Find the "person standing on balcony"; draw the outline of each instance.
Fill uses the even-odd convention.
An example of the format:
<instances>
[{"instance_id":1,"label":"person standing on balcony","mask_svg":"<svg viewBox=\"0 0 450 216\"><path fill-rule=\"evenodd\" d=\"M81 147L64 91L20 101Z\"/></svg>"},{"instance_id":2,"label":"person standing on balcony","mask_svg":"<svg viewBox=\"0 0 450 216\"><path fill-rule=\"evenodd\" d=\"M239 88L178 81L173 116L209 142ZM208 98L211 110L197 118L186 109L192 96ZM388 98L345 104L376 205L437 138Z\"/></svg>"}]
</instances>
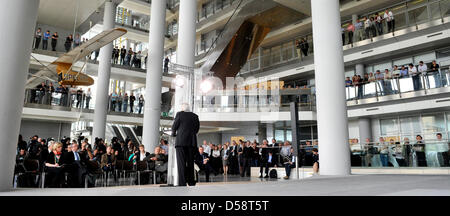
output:
<instances>
[{"instance_id":1,"label":"person standing on balcony","mask_svg":"<svg viewBox=\"0 0 450 216\"><path fill-rule=\"evenodd\" d=\"M302 38L301 41L300 46L301 50L305 57L308 56L309 45L306 39L307 38Z\"/></svg>"},{"instance_id":2,"label":"person standing on balcony","mask_svg":"<svg viewBox=\"0 0 450 216\"><path fill-rule=\"evenodd\" d=\"M58 38L59 37L57 32L56 32L52 35L52 39L51 43L52 47L52 51L56 51L56 49ZM46 51L46 48L45 49Z\"/></svg>"},{"instance_id":3,"label":"person standing on balcony","mask_svg":"<svg viewBox=\"0 0 450 216\"><path fill-rule=\"evenodd\" d=\"M430 71L427 76L427 77L429 81L429 76L432 75L434 79L435 85L436 88L440 88L442 86L441 82L441 78L439 70L440 67L439 64L437 64L435 60L432 63L430 70Z\"/></svg>"},{"instance_id":4,"label":"person standing on balcony","mask_svg":"<svg viewBox=\"0 0 450 216\"><path fill-rule=\"evenodd\" d=\"M385 89L384 89L386 94L392 94L392 84L391 86L392 75L390 71L388 70L390 69L385 69L384 78Z\"/></svg>"},{"instance_id":5,"label":"person standing on balcony","mask_svg":"<svg viewBox=\"0 0 450 216\"><path fill-rule=\"evenodd\" d=\"M90 99L91 101L91 91L89 87L87 91L85 94L86 101L85 108L88 109L89 109Z\"/></svg>"},{"instance_id":6,"label":"person standing on balcony","mask_svg":"<svg viewBox=\"0 0 450 216\"><path fill-rule=\"evenodd\" d=\"M135 111L133 110L135 99L136 101L136 98L132 92L129 98L130 102L130 113L132 113Z\"/></svg>"},{"instance_id":7,"label":"person standing on balcony","mask_svg":"<svg viewBox=\"0 0 450 216\"><path fill-rule=\"evenodd\" d=\"M114 91L111 96L111 111L114 112L116 111L116 105L118 96L115 91Z\"/></svg>"},{"instance_id":8,"label":"person standing on balcony","mask_svg":"<svg viewBox=\"0 0 450 216\"><path fill-rule=\"evenodd\" d=\"M427 74L428 69L426 63L425 65L423 61L420 61L419 64L419 66L417 67L419 75L421 75L425 78ZM429 84L428 80L423 79L425 83L423 84L427 86L424 86L424 88L427 87L425 88L430 88L430 84Z\"/></svg>"},{"instance_id":9,"label":"person standing on balcony","mask_svg":"<svg viewBox=\"0 0 450 216\"><path fill-rule=\"evenodd\" d=\"M380 95L384 95L385 91L384 93L384 85L385 87L384 80L384 74L381 74L380 70L377 70L375 76L375 78L377 81L378 86L380 91Z\"/></svg>"},{"instance_id":10,"label":"person standing on balcony","mask_svg":"<svg viewBox=\"0 0 450 216\"><path fill-rule=\"evenodd\" d=\"M123 103L123 112L127 112L128 102L129 98L127 93L125 93L122 99Z\"/></svg>"},{"instance_id":11,"label":"person standing on balcony","mask_svg":"<svg viewBox=\"0 0 450 216\"><path fill-rule=\"evenodd\" d=\"M144 98L142 94L139 96L139 104L138 102L139 110L139 114L142 114L142 109L144 105Z\"/></svg>"},{"instance_id":12,"label":"person standing on balcony","mask_svg":"<svg viewBox=\"0 0 450 216\"><path fill-rule=\"evenodd\" d=\"M362 41L364 38L364 32L363 34L364 30L363 31L364 26L363 22L359 19L358 19L355 24L354 26L356 33L356 37L355 42L358 41Z\"/></svg>"},{"instance_id":13,"label":"person standing on balcony","mask_svg":"<svg viewBox=\"0 0 450 216\"><path fill-rule=\"evenodd\" d=\"M344 46L345 44L345 40L346 36L345 38L346 31L345 33L346 29L345 28L341 26L342 41L342 45Z\"/></svg>"},{"instance_id":14,"label":"person standing on balcony","mask_svg":"<svg viewBox=\"0 0 450 216\"><path fill-rule=\"evenodd\" d=\"M408 68L407 68L403 65L401 68L400 72L400 76L401 78L405 78L409 76L408 72L409 74Z\"/></svg>"},{"instance_id":15,"label":"person standing on balcony","mask_svg":"<svg viewBox=\"0 0 450 216\"><path fill-rule=\"evenodd\" d=\"M351 21L348 25L347 29L349 41L349 44L353 44L353 40L355 29L355 24L354 26L352 22Z\"/></svg>"},{"instance_id":16,"label":"person standing on balcony","mask_svg":"<svg viewBox=\"0 0 450 216\"><path fill-rule=\"evenodd\" d=\"M81 39L79 34L78 33L75 37L74 42L74 48L75 48L81 45Z\"/></svg>"},{"instance_id":17,"label":"person standing on balcony","mask_svg":"<svg viewBox=\"0 0 450 216\"><path fill-rule=\"evenodd\" d=\"M427 163L426 159L425 150L426 147L422 137L421 135L417 135L416 138L417 142L413 146L413 167L427 167Z\"/></svg>"},{"instance_id":18,"label":"person standing on balcony","mask_svg":"<svg viewBox=\"0 0 450 216\"><path fill-rule=\"evenodd\" d=\"M164 74L167 74L168 72L169 63L170 61L168 56L166 56L166 58L164 60Z\"/></svg>"},{"instance_id":19,"label":"person standing on balcony","mask_svg":"<svg viewBox=\"0 0 450 216\"><path fill-rule=\"evenodd\" d=\"M78 108L82 108L82 101L83 91L81 88L77 90L76 93L77 102L76 107Z\"/></svg>"},{"instance_id":20,"label":"person standing on balcony","mask_svg":"<svg viewBox=\"0 0 450 216\"><path fill-rule=\"evenodd\" d=\"M35 34L35 45L34 49L38 49L41 41L42 35L42 33L41 28L38 28Z\"/></svg>"},{"instance_id":21,"label":"person standing on balcony","mask_svg":"<svg viewBox=\"0 0 450 216\"><path fill-rule=\"evenodd\" d=\"M410 66L409 67L408 72L411 76L413 81L413 85L414 91L417 91L421 89L421 82L419 72L418 74L417 69L412 63L408 65Z\"/></svg>"},{"instance_id":22,"label":"person standing on balcony","mask_svg":"<svg viewBox=\"0 0 450 216\"><path fill-rule=\"evenodd\" d=\"M132 54L133 56L133 52L132 48L129 48L128 53L126 57L126 60L125 65L130 66L131 60Z\"/></svg>"},{"instance_id":23,"label":"person standing on balcony","mask_svg":"<svg viewBox=\"0 0 450 216\"><path fill-rule=\"evenodd\" d=\"M365 31L365 39L368 39L372 37L370 37L371 29L371 20L367 17L365 17L364 27Z\"/></svg>"},{"instance_id":24,"label":"person standing on balcony","mask_svg":"<svg viewBox=\"0 0 450 216\"><path fill-rule=\"evenodd\" d=\"M44 34L43 41L43 50L47 50L48 45L48 41L50 37L51 36L50 31L47 30Z\"/></svg>"},{"instance_id":25,"label":"person standing on balcony","mask_svg":"<svg viewBox=\"0 0 450 216\"><path fill-rule=\"evenodd\" d=\"M395 22L393 13L387 9L386 10L384 14L384 18L386 21L388 28L388 32L390 33L395 31Z\"/></svg>"},{"instance_id":26,"label":"person standing on balcony","mask_svg":"<svg viewBox=\"0 0 450 216\"><path fill-rule=\"evenodd\" d=\"M296 48L297 54L299 59L301 59L302 56L301 51L300 41L298 40L296 40Z\"/></svg>"},{"instance_id":27,"label":"person standing on balcony","mask_svg":"<svg viewBox=\"0 0 450 216\"><path fill-rule=\"evenodd\" d=\"M121 93L120 92L117 98L118 108L118 112L122 112L122 110L123 98Z\"/></svg>"},{"instance_id":28,"label":"person standing on balcony","mask_svg":"<svg viewBox=\"0 0 450 216\"><path fill-rule=\"evenodd\" d=\"M66 39L64 46L65 44L65 48L66 52L68 52L72 49L71 48L73 41L73 36L70 34Z\"/></svg>"},{"instance_id":29,"label":"person standing on balcony","mask_svg":"<svg viewBox=\"0 0 450 216\"><path fill-rule=\"evenodd\" d=\"M50 82L48 87L47 90L47 94L46 92L47 98L46 104L48 105L52 105L52 95L55 91L55 89L52 82Z\"/></svg>"},{"instance_id":30,"label":"person standing on balcony","mask_svg":"<svg viewBox=\"0 0 450 216\"><path fill-rule=\"evenodd\" d=\"M376 37L377 36L376 21L374 17L370 17L370 27L372 35L372 37Z\"/></svg>"},{"instance_id":31,"label":"person standing on balcony","mask_svg":"<svg viewBox=\"0 0 450 216\"><path fill-rule=\"evenodd\" d=\"M378 34L379 36L383 34L383 18L378 14L380 13L376 13L375 15L376 27L378 31Z\"/></svg>"},{"instance_id":32,"label":"person standing on balcony","mask_svg":"<svg viewBox=\"0 0 450 216\"><path fill-rule=\"evenodd\" d=\"M125 61L125 59L127 51L124 45L122 49L120 49L120 64L123 65L124 65Z\"/></svg>"}]
</instances>

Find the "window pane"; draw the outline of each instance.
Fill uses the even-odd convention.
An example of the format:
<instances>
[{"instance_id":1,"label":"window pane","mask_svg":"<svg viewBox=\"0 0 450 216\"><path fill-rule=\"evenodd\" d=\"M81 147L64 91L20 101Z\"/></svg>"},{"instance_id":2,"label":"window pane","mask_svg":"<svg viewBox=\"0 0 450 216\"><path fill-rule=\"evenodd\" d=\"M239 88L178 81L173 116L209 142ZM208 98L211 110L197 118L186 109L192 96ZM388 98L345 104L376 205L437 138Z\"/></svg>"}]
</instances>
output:
<instances>
[{"instance_id":1,"label":"window pane","mask_svg":"<svg viewBox=\"0 0 450 216\"><path fill-rule=\"evenodd\" d=\"M413 135L413 136L420 133L421 132L420 123L419 117L403 117L405 118L400 118L400 122L401 132L402 135Z\"/></svg>"},{"instance_id":2,"label":"window pane","mask_svg":"<svg viewBox=\"0 0 450 216\"><path fill-rule=\"evenodd\" d=\"M417 23L422 23L428 20L427 6L423 6L409 11L408 13L410 26L414 25Z\"/></svg>"},{"instance_id":3,"label":"window pane","mask_svg":"<svg viewBox=\"0 0 450 216\"><path fill-rule=\"evenodd\" d=\"M282 130L275 130L275 139L278 141L284 141L284 131Z\"/></svg>"},{"instance_id":4,"label":"window pane","mask_svg":"<svg viewBox=\"0 0 450 216\"><path fill-rule=\"evenodd\" d=\"M291 130L287 130L286 133L286 141L292 142L292 131Z\"/></svg>"},{"instance_id":5,"label":"window pane","mask_svg":"<svg viewBox=\"0 0 450 216\"><path fill-rule=\"evenodd\" d=\"M432 140L436 138L436 133L441 132L441 133L446 131L444 116L443 114L433 114L435 115L430 115L422 116L423 137L426 141L428 139Z\"/></svg>"},{"instance_id":6,"label":"window pane","mask_svg":"<svg viewBox=\"0 0 450 216\"><path fill-rule=\"evenodd\" d=\"M381 136L392 135L397 135L398 133L398 120L396 119L382 119L381 121L380 119Z\"/></svg>"}]
</instances>

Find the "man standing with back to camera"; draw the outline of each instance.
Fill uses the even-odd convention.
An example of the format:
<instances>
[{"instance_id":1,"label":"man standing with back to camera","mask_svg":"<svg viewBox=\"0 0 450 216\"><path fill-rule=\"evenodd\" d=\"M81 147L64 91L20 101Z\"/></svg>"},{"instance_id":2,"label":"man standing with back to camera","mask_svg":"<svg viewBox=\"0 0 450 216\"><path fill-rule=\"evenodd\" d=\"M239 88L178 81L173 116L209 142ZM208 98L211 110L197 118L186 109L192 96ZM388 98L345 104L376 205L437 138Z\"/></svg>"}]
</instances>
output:
<instances>
[{"instance_id":1,"label":"man standing with back to camera","mask_svg":"<svg viewBox=\"0 0 450 216\"><path fill-rule=\"evenodd\" d=\"M175 145L176 151L178 174L178 186L186 186L187 182L190 186L194 186L196 183L194 177L194 153L196 152L197 142L197 134L199 131L200 123L197 115L189 111L189 105L185 103L182 106L181 111L177 113L172 127L172 136L176 137L176 141Z\"/></svg>"}]
</instances>

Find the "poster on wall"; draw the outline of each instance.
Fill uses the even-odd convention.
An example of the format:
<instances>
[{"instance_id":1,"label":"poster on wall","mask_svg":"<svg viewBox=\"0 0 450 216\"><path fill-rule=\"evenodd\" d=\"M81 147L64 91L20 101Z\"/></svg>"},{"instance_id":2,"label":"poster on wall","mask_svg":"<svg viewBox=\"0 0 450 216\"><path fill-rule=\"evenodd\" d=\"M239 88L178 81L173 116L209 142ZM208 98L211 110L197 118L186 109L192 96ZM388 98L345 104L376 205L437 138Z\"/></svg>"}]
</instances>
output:
<instances>
[{"instance_id":1,"label":"poster on wall","mask_svg":"<svg viewBox=\"0 0 450 216\"><path fill-rule=\"evenodd\" d=\"M239 140L244 140L246 139L242 136L234 136L232 137L231 138L231 142L230 143L232 144L234 140L237 144L239 144Z\"/></svg>"}]
</instances>

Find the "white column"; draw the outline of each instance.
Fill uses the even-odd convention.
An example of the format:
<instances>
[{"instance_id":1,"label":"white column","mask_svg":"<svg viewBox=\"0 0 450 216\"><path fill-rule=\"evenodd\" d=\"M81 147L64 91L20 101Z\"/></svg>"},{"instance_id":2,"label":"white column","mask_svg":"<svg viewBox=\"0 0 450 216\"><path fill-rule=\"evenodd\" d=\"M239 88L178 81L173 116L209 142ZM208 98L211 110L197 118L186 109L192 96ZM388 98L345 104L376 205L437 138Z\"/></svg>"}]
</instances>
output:
<instances>
[{"instance_id":1,"label":"white column","mask_svg":"<svg viewBox=\"0 0 450 216\"><path fill-rule=\"evenodd\" d=\"M358 75L360 75L363 79L364 77L364 75L365 69L363 64L357 64L355 67L355 74Z\"/></svg>"},{"instance_id":2,"label":"white column","mask_svg":"<svg viewBox=\"0 0 450 216\"><path fill-rule=\"evenodd\" d=\"M338 0L311 0L313 29L314 47L316 91L317 97L317 114L318 130L320 165L320 175L349 175L351 171L350 166L350 156L348 136L348 123L344 79L344 67L343 54L340 24L340 9Z\"/></svg>"},{"instance_id":3,"label":"white column","mask_svg":"<svg viewBox=\"0 0 450 216\"><path fill-rule=\"evenodd\" d=\"M177 64L188 67L193 68L195 63L196 20L197 6L197 0L184 0L180 1L179 18L179 23L177 55ZM184 103L189 103L191 96L189 92L190 87L189 78L188 76L184 76L184 85L175 87L175 93L174 114L181 110L181 105ZM169 168L171 168L168 177L172 176L172 180L173 185L178 186L178 173L176 161L176 155L175 150L172 144L169 149L171 155L169 161Z\"/></svg>"},{"instance_id":4,"label":"white column","mask_svg":"<svg viewBox=\"0 0 450 216\"><path fill-rule=\"evenodd\" d=\"M359 134L359 142L361 143L365 143L365 141L368 137L371 141L372 139L372 134L371 119L369 118L360 118L359 120L358 118Z\"/></svg>"},{"instance_id":5,"label":"white column","mask_svg":"<svg viewBox=\"0 0 450 216\"><path fill-rule=\"evenodd\" d=\"M99 58L99 64L97 84L96 91L96 98L94 116L93 135L93 139L97 137L100 138L105 138L105 134L107 115L108 105L111 68L111 55L113 48L113 43L111 43L101 48ZM103 22L103 30L107 30L111 29L115 27L114 20L115 10L115 6L113 2L107 1L105 4L105 8Z\"/></svg>"},{"instance_id":6,"label":"white column","mask_svg":"<svg viewBox=\"0 0 450 216\"><path fill-rule=\"evenodd\" d=\"M15 161L16 149L18 138L24 99L24 95L25 83L29 72L30 56L33 41L33 37L39 6L39 0L15 0L2 3L6 3L7 9L0 13L0 19L4 21L0 23L0 27L3 31L0 35L0 49L8 52L3 54L0 59L1 71L0 85L2 88L3 98L0 102L0 137L2 138L0 156L1 161L0 166L0 191L7 191L12 188L13 173Z\"/></svg>"},{"instance_id":7,"label":"white column","mask_svg":"<svg viewBox=\"0 0 450 216\"><path fill-rule=\"evenodd\" d=\"M163 71L164 45L165 20L166 12L166 0L152 1L149 39L149 46L146 78L145 101L143 129L143 143L147 151L152 152L155 147L159 144L160 132L161 102L162 76Z\"/></svg>"},{"instance_id":8,"label":"white column","mask_svg":"<svg viewBox=\"0 0 450 216\"><path fill-rule=\"evenodd\" d=\"M196 20L197 8L197 0L185 0L181 1L180 0L179 18L178 44L177 51L177 64L193 68L195 63ZM181 105L184 103L189 103L191 96L189 93L190 84L189 86L189 77L185 75L185 81L183 87L177 87L175 92L175 96L174 113L175 113L181 110Z\"/></svg>"}]
</instances>

